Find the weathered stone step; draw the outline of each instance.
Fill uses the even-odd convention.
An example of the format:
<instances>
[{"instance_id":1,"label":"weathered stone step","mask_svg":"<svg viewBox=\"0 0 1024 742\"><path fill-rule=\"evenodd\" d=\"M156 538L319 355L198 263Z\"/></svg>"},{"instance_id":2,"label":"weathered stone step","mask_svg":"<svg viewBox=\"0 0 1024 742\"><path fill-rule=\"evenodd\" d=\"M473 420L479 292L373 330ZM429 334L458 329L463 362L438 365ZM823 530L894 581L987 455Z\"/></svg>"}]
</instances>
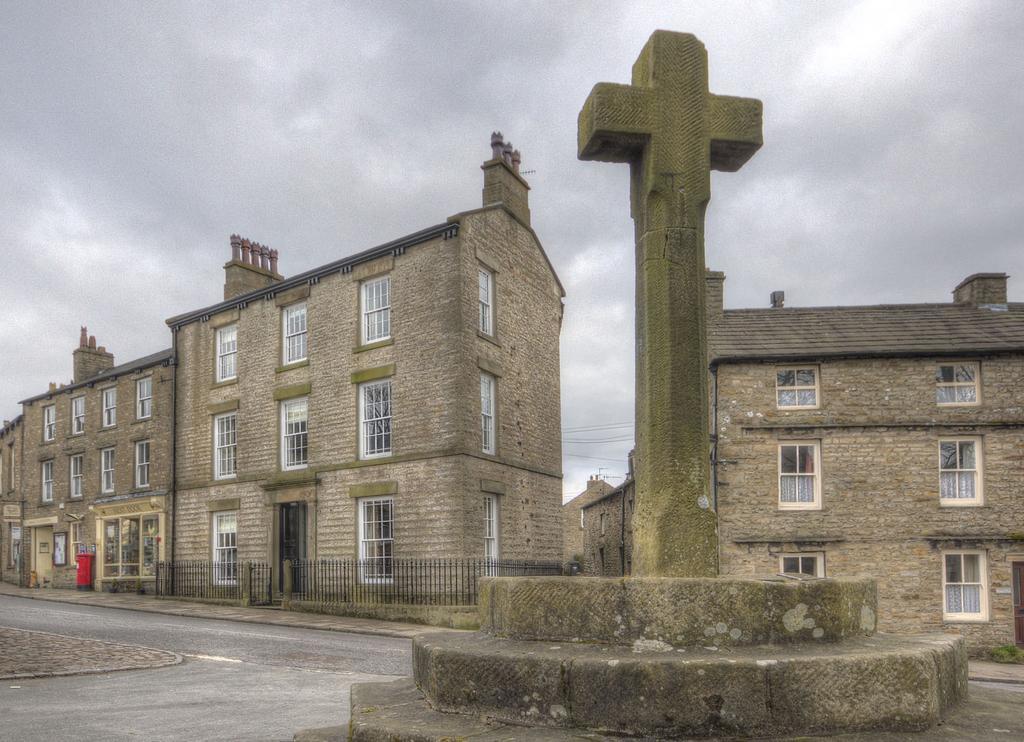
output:
<instances>
[{"instance_id":1,"label":"weathered stone step","mask_svg":"<svg viewBox=\"0 0 1024 742\"><path fill-rule=\"evenodd\" d=\"M719 649L702 647L679 649L651 641L638 641L635 647L570 643L556 644L498 639L479 633L472 635L430 634L413 640L415 681L435 710L478 716L514 724L581 729L597 732L674 737L715 735L770 736L879 729L919 731L939 722L946 710L966 696L967 680L963 639L948 634L914 637L879 635L842 642Z\"/></svg>"},{"instance_id":2,"label":"weathered stone step","mask_svg":"<svg viewBox=\"0 0 1024 742\"><path fill-rule=\"evenodd\" d=\"M773 580L718 578L675 578L499 577L480 580L480 613L482 630L493 635L513 639L544 641L589 641L630 645L637 639L657 640L679 647L704 645L731 646L791 643L805 641L834 641L875 633L877 596L874 582L869 579Z\"/></svg>"}]
</instances>

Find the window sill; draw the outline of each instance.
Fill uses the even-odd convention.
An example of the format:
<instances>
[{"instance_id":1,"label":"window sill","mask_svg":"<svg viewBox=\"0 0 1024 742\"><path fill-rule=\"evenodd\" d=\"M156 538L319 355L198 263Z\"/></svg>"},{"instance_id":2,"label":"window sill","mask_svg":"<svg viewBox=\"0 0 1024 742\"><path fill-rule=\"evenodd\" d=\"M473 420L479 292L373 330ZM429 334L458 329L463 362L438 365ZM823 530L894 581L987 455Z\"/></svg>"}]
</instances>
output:
<instances>
[{"instance_id":1,"label":"window sill","mask_svg":"<svg viewBox=\"0 0 1024 742\"><path fill-rule=\"evenodd\" d=\"M102 426L98 429L102 432L103 431L108 431L116 429L117 426L116 423L112 425Z\"/></svg>"},{"instance_id":2,"label":"window sill","mask_svg":"<svg viewBox=\"0 0 1024 742\"><path fill-rule=\"evenodd\" d=\"M68 440L82 436L86 433L83 429L83 431L76 433L72 433L65 436L65 440Z\"/></svg>"},{"instance_id":3,"label":"window sill","mask_svg":"<svg viewBox=\"0 0 1024 742\"><path fill-rule=\"evenodd\" d=\"M943 616L943 623L948 624L982 624L989 623L990 619L987 617L972 618L966 617L947 617Z\"/></svg>"},{"instance_id":4,"label":"window sill","mask_svg":"<svg viewBox=\"0 0 1024 742\"><path fill-rule=\"evenodd\" d=\"M212 386L215 390L216 388L225 387L237 384L238 382L237 376L231 379L227 379L220 381L215 381Z\"/></svg>"},{"instance_id":5,"label":"window sill","mask_svg":"<svg viewBox=\"0 0 1024 742\"><path fill-rule=\"evenodd\" d=\"M217 476L215 475L213 479L214 484L225 483L237 481L237 473L235 474Z\"/></svg>"},{"instance_id":6,"label":"window sill","mask_svg":"<svg viewBox=\"0 0 1024 742\"><path fill-rule=\"evenodd\" d=\"M777 509L780 512L795 512L818 511L822 511L822 507L819 503L818 505L798 506L787 506L779 505Z\"/></svg>"},{"instance_id":7,"label":"window sill","mask_svg":"<svg viewBox=\"0 0 1024 742\"><path fill-rule=\"evenodd\" d=\"M944 502L940 500L939 505L941 509L981 508L985 507L985 503L980 501L962 502L963 503L955 502Z\"/></svg>"},{"instance_id":8,"label":"window sill","mask_svg":"<svg viewBox=\"0 0 1024 742\"><path fill-rule=\"evenodd\" d=\"M478 329L477 329L476 333L479 338L488 342L500 348L501 344L496 336L487 334Z\"/></svg>"},{"instance_id":9,"label":"window sill","mask_svg":"<svg viewBox=\"0 0 1024 742\"><path fill-rule=\"evenodd\" d=\"M777 405L776 409L781 412L790 411L811 411L820 409L820 405L807 406L787 405Z\"/></svg>"},{"instance_id":10,"label":"window sill","mask_svg":"<svg viewBox=\"0 0 1024 742\"><path fill-rule=\"evenodd\" d=\"M368 343L358 345L353 349L353 353L359 353L393 345L393 337L388 338Z\"/></svg>"},{"instance_id":11,"label":"window sill","mask_svg":"<svg viewBox=\"0 0 1024 742\"><path fill-rule=\"evenodd\" d=\"M275 373L283 373L292 370L309 366L308 358L302 360L293 362L279 366L275 369Z\"/></svg>"}]
</instances>

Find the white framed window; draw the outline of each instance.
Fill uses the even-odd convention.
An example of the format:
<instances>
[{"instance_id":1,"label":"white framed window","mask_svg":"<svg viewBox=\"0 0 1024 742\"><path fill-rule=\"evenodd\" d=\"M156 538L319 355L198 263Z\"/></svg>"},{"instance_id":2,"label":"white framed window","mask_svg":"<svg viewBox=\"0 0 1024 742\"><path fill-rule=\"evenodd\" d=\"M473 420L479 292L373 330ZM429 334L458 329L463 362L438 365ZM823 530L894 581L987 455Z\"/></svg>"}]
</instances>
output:
<instances>
[{"instance_id":1,"label":"white framed window","mask_svg":"<svg viewBox=\"0 0 1024 742\"><path fill-rule=\"evenodd\" d=\"M115 482L114 478L115 452L115 448L106 448L101 451L101 491L104 493L110 493L114 491Z\"/></svg>"},{"instance_id":2,"label":"white framed window","mask_svg":"<svg viewBox=\"0 0 1024 742\"><path fill-rule=\"evenodd\" d=\"M83 433L85 429L85 396L79 396L71 399L71 433L75 435Z\"/></svg>"},{"instance_id":3,"label":"white framed window","mask_svg":"<svg viewBox=\"0 0 1024 742\"><path fill-rule=\"evenodd\" d=\"M217 357L216 378L218 382L235 379L237 375L237 325L231 325L219 328L216 332L216 347Z\"/></svg>"},{"instance_id":4,"label":"white framed window","mask_svg":"<svg viewBox=\"0 0 1024 742\"><path fill-rule=\"evenodd\" d=\"M47 503L53 502L53 478L54 469L52 459L41 463L41 480L42 484L41 495L42 502Z\"/></svg>"},{"instance_id":5,"label":"white framed window","mask_svg":"<svg viewBox=\"0 0 1024 742\"><path fill-rule=\"evenodd\" d=\"M821 509L820 488L820 446L817 441L779 443L778 450L779 491L779 509Z\"/></svg>"},{"instance_id":6,"label":"white framed window","mask_svg":"<svg viewBox=\"0 0 1024 742\"><path fill-rule=\"evenodd\" d=\"M585 528L585 510L581 508L580 513L580 527L581 529Z\"/></svg>"},{"instance_id":7,"label":"white framed window","mask_svg":"<svg viewBox=\"0 0 1024 742\"><path fill-rule=\"evenodd\" d=\"M599 530L601 536L606 535L607 523L607 514L603 512L599 514Z\"/></svg>"},{"instance_id":8,"label":"white framed window","mask_svg":"<svg viewBox=\"0 0 1024 742\"><path fill-rule=\"evenodd\" d=\"M135 445L135 484L136 488L144 488L150 486L150 441L138 441Z\"/></svg>"},{"instance_id":9,"label":"white framed window","mask_svg":"<svg viewBox=\"0 0 1024 742\"><path fill-rule=\"evenodd\" d=\"M117 389L112 387L102 390L102 427L110 427L116 425Z\"/></svg>"},{"instance_id":10,"label":"white framed window","mask_svg":"<svg viewBox=\"0 0 1024 742\"><path fill-rule=\"evenodd\" d=\"M281 436L281 467L286 470L306 468L308 461L308 398L299 398L281 402L280 424Z\"/></svg>"},{"instance_id":11,"label":"white framed window","mask_svg":"<svg viewBox=\"0 0 1024 742\"><path fill-rule=\"evenodd\" d=\"M237 585L237 511L227 511L213 513L212 532L213 574L214 585Z\"/></svg>"},{"instance_id":12,"label":"white framed window","mask_svg":"<svg viewBox=\"0 0 1024 742\"><path fill-rule=\"evenodd\" d=\"M381 341L390 338L390 275L366 281L361 284L361 289L362 343L366 344Z\"/></svg>"},{"instance_id":13,"label":"white framed window","mask_svg":"<svg viewBox=\"0 0 1024 742\"><path fill-rule=\"evenodd\" d=\"M215 416L213 429L214 441L214 474L216 479L232 478L236 475L237 457L237 413L232 412Z\"/></svg>"},{"instance_id":14,"label":"white framed window","mask_svg":"<svg viewBox=\"0 0 1024 742\"><path fill-rule=\"evenodd\" d=\"M495 422L495 393L496 381L494 377L485 373L480 373L481 433L481 448L483 453L495 455L496 449Z\"/></svg>"},{"instance_id":15,"label":"white framed window","mask_svg":"<svg viewBox=\"0 0 1024 742\"><path fill-rule=\"evenodd\" d=\"M981 461L981 438L968 438L966 439L944 439L939 441L940 497L940 504L948 506L980 505L982 500Z\"/></svg>"},{"instance_id":16,"label":"white framed window","mask_svg":"<svg viewBox=\"0 0 1024 742\"><path fill-rule=\"evenodd\" d=\"M981 551L943 552L943 619L950 621L986 621L988 616L987 566L985 553Z\"/></svg>"},{"instance_id":17,"label":"white framed window","mask_svg":"<svg viewBox=\"0 0 1024 742\"><path fill-rule=\"evenodd\" d=\"M797 409L813 409L818 407L819 394L818 373L817 367L812 366L780 368L776 370L776 396L778 408Z\"/></svg>"},{"instance_id":18,"label":"white framed window","mask_svg":"<svg viewBox=\"0 0 1024 742\"><path fill-rule=\"evenodd\" d=\"M152 414L152 377L148 376L136 381L136 419L141 420L150 418Z\"/></svg>"},{"instance_id":19,"label":"white framed window","mask_svg":"<svg viewBox=\"0 0 1024 742\"><path fill-rule=\"evenodd\" d=\"M823 552L800 552L800 553L779 554L779 574L805 578L811 577L820 578L825 577L825 561Z\"/></svg>"},{"instance_id":20,"label":"white framed window","mask_svg":"<svg viewBox=\"0 0 1024 742\"><path fill-rule=\"evenodd\" d=\"M360 576L362 581L383 583L390 582L393 578L394 515L394 499L389 497L359 499L359 546Z\"/></svg>"},{"instance_id":21,"label":"white framed window","mask_svg":"<svg viewBox=\"0 0 1024 742\"><path fill-rule=\"evenodd\" d=\"M83 494L84 455L78 454L69 457L69 475L70 487L69 494L70 498L75 499L81 498Z\"/></svg>"},{"instance_id":22,"label":"white framed window","mask_svg":"<svg viewBox=\"0 0 1024 742\"><path fill-rule=\"evenodd\" d=\"M362 384L359 388L360 400L359 410L360 424L360 458L367 459L391 455L392 448L391 424L392 420L391 401L391 383L389 379Z\"/></svg>"},{"instance_id":23,"label":"white framed window","mask_svg":"<svg viewBox=\"0 0 1024 742\"><path fill-rule=\"evenodd\" d=\"M495 495L487 494L484 498L484 559L495 561L499 559L499 509L498 500Z\"/></svg>"},{"instance_id":24,"label":"white framed window","mask_svg":"<svg viewBox=\"0 0 1024 742\"><path fill-rule=\"evenodd\" d=\"M81 521L70 523L70 554L73 562L76 566L79 553L84 553L84 525Z\"/></svg>"},{"instance_id":25,"label":"white framed window","mask_svg":"<svg viewBox=\"0 0 1024 742\"><path fill-rule=\"evenodd\" d=\"M478 272L478 309L478 328L481 333L488 335L493 335L493 289L494 285L493 274L487 270L479 267Z\"/></svg>"},{"instance_id":26,"label":"white framed window","mask_svg":"<svg viewBox=\"0 0 1024 742\"><path fill-rule=\"evenodd\" d=\"M21 541L22 527L11 522L9 525L9 538L10 550L8 556L8 566L14 568L19 567L21 556Z\"/></svg>"},{"instance_id":27,"label":"white framed window","mask_svg":"<svg viewBox=\"0 0 1024 742\"><path fill-rule=\"evenodd\" d=\"M306 302L289 305L282 312L283 328L283 364L286 365L307 359L307 311Z\"/></svg>"},{"instance_id":28,"label":"white framed window","mask_svg":"<svg viewBox=\"0 0 1024 742\"><path fill-rule=\"evenodd\" d=\"M43 441L53 441L56 437L56 409L54 404L43 407Z\"/></svg>"},{"instance_id":29,"label":"white framed window","mask_svg":"<svg viewBox=\"0 0 1024 742\"><path fill-rule=\"evenodd\" d=\"M965 406L978 405L980 396L978 386L979 368L978 363L939 364L936 369L936 403L941 406Z\"/></svg>"}]
</instances>

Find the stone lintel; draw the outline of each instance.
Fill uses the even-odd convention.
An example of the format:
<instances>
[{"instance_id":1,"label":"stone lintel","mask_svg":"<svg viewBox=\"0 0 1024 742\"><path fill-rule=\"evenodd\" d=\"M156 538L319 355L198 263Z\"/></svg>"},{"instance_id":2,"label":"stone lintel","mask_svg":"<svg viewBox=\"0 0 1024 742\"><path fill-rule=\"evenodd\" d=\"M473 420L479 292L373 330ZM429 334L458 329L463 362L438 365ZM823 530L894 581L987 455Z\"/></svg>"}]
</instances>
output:
<instances>
[{"instance_id":1,"label":"stone lintel","mask_svg":"<svg viewBox=\"0 0 1024 742\"><path fill-rule=\"evenodd\" d=\"M351 383L358 384L394 376L396 370L396 366L394 363L383 366L356 371L351 373Z\"/></svg>"},{"instance_id":2,"label":"stone lintel","mask_svg":"<svg viewBox=\"0 0 1024 742\"><path fill-rule=\"evenodd\" d=\"M397 494L398 490L398 481L378 481L351 485L349 486L349 496L352 498L377 497Z\"/></svg>"}]
</instances>

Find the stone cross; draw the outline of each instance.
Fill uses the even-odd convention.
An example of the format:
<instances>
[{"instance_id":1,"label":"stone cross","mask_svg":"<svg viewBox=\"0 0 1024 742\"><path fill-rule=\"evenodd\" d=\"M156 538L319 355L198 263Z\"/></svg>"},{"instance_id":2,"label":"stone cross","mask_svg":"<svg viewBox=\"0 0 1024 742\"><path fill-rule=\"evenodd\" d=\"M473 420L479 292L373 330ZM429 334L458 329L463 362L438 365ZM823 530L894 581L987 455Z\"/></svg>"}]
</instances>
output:
<instances>
[{"instance_id":1,"label":"stone cross","mask_svg":"<svg viewBox=\"0 0 1024 742\"><path fill-rule=\"evenodd\" d=\"M656 31L648 41L632 69L632 85L598 83L579 114L579 158L631 164L631 210L636 229L636 494L633 521L633 573L639 576L716 576L718 556L717 525L710 484L709 389L705 308L704 214L710 197L710 170L737 171L762 144L762 106L759 100L714 95L708 91L707 53L702 43L690 34Z\"/></svg>"}]
</instances>

